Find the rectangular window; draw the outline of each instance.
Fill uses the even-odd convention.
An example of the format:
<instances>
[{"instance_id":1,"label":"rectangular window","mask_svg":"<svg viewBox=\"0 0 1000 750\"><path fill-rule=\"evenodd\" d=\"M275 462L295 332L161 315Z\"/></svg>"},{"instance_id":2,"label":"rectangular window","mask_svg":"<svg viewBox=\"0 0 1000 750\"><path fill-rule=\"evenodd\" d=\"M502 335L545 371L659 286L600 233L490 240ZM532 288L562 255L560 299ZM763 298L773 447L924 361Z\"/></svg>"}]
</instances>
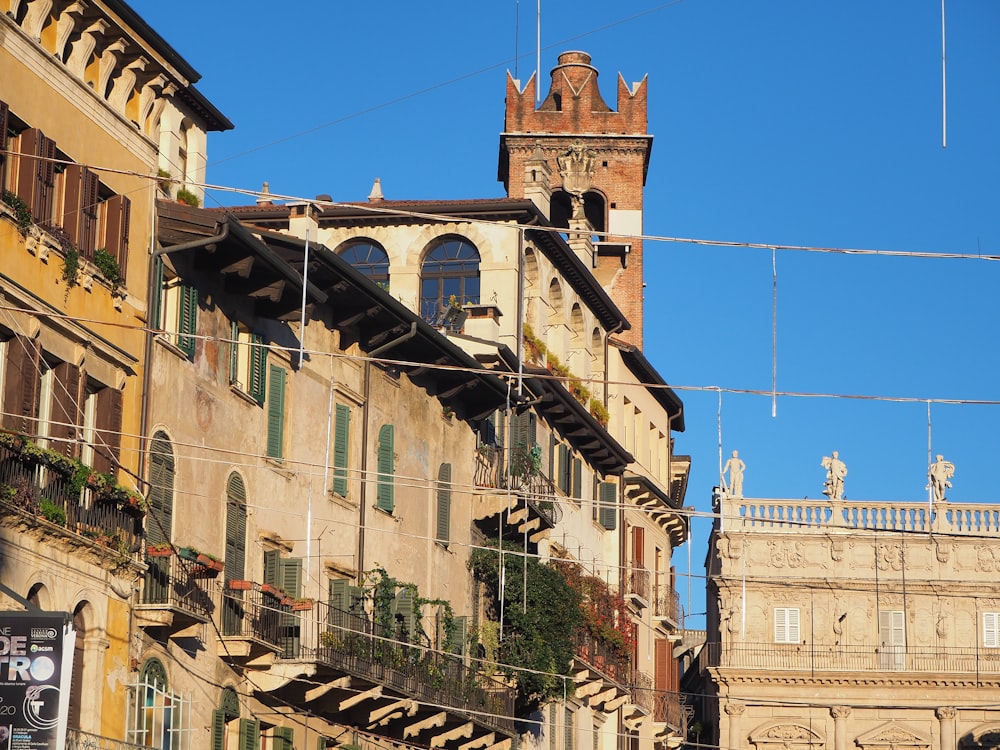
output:
<instances>
[{"instance_id":1,"label":"rectangular window","mask_svg":"<svg viewBox=\"0 0 1000 750\"><path fill-rule=\"evenodd\" d=\"M333 458L333 482L332 491L345 499L348 495L349 440L350 434L350 421L351 411L349 407L342 404L337 404L335 412Z\"/></svg>"},{"instance_id":2,"label":"rectangular window","mask_svg":"<svg viewBox=\"0 0 1000 750\"><path fill-rule=\"evenodd\" d=\"M160 325L162 329L174 335L171 340L184 354L193 359L195 350L197 327L198 293L194 287L184 284L178 276L161 283L163 291L161 308L162 314ZM161 280L164 269L161 261L154 271Z\"/></svg>"},{"instance_id":3,"label":"rectangular window","mask_svg":"<svg viewBox=\"0 0 1000 750\"><path fill-rule=\"evenodd\" d=\"M267 405L267 438L266 455L272 459L283 459L283 433L284 421L286 372L283 368L272 365L269 369Z\"/></svg>"},{"instance_id":4,"label":"rectangular window","mask_svg":"<svg viewBox=\"0 0 1000 750\"><path fill-rule=\"evenodd\" d=\"M903 611L879 611L879 639L882 668L888 670L905 670L905 615Z\"/></svg>"},{"instance_id":5,"label":"rectangular window","mask_svg":"<svg viewBox=\"0 0 1000 750\"><path fill-rule=\"evenodd\" d=\"M774 643L799 643L799 608L777 607L774 610Z\"/></svg>"},{"instance_id":6,"label":"rectangular window","mask_svg":"<svg viewBox=\"0 0 1000 750\"><path fill-rule=\"evenodd\" d=\"M265 395L267 348L263 344L262 337L247 330L234 321L231 326L231 346L230 382L259 403L263 402Z\"/></svg>"},{"instance_id":7,"label":"rectangular window","mask_svg":"<svg viewBox=\"0 0 1000 750\"><path fill-rule=\"evenodd\" d=\"M1000 647L1000 613L996 612L983 612L983 647L988 648L996 648Z\"/></svg>"}]
</instances>

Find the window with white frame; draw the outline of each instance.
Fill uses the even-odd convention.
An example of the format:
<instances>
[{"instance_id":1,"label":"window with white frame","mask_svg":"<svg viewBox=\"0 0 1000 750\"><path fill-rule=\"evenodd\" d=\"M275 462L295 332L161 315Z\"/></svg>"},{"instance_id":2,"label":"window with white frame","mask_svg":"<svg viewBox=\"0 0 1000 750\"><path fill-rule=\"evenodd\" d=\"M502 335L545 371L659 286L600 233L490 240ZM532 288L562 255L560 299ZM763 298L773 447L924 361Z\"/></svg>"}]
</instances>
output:
<instances>
[{"instance_id":1,"label":"window with white frame","mask_svg":"<svg viewBox=\"0 0 1000 750\"><path fill-rule=\"evenodd\" d=\"M799 609L791 607L776 607L774 610L774 643L798 643L800 638L799 633Z\"/></svg>"},{"instance_id":2,"label":"window with white frame","mask_svg":"<svg viewBox=\"0 0 1000 750\"><path fill-rule=\"evenodd\" d=\"M130 714L126 740L138 746L157 748L161 750L185 750L189 747L190 709L190 700L173 693L168 688L166 671L159 659L151 658L144 664L137 683L132 686L129 707Z\"/></svg>"},{"instance_id":3,"label":"window with white frame","mask_svg":"<svg viewBox=\"0 0 1000 750\"><path fill-rule=\"evenodd\" d=\"M984 648L1000 648L1000 612L983 612L983 639L982 644Z\"/></svg>"}]
</instances>

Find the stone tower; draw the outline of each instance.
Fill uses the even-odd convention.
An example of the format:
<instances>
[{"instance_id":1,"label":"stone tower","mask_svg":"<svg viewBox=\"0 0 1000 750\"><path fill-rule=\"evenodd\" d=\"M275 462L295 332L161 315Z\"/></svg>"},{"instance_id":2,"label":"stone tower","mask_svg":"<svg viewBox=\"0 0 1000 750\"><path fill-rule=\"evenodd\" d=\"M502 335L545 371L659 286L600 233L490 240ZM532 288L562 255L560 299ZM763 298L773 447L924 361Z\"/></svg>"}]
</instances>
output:
<instances>
[{"instance_id":1,"label":"stone tower","mask_svg":"<svg viewBox=\"0 0 1000 750\"><path fill-rule=\"evenodd\" d=\"M504 131L501 136L498 179L503 182L510 198L530 198L556 225L570 229L570 244L628 318L633 328L621 335L641 347L643 335L643 192L653 137L648 134L646 79L629 87L619 73L617 111L605 104L598 87L598 72L587 53L572 50L559 55L548 95L537 109L535 105L537 83L534 74L522 91L519 82L508 74Z\"/></svg>"}]
</instances>

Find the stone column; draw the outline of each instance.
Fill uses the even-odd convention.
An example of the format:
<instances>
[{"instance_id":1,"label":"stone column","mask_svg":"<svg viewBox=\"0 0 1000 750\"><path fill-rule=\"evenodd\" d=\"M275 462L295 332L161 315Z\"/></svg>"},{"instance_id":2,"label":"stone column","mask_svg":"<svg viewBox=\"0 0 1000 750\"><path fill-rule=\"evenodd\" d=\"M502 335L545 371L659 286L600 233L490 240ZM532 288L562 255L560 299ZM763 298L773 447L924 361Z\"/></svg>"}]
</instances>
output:
<instances>
[{"instance_id":1,"label":"stone column","mask_svg":"<svg viewBox=\"0 0 1000 750\"><path fill-rule=\"evenodd\" d=\"M740 717L744 714L746 708L745 704L733 702L728 702L725 706L725 711L729 718L728 750L741 750L743 743Z\"/></svg>"},{"instance_id":2,"label":"stone column","mask_svg":"<svg viewBox=\"0 0 1000 750\"><path fill-rule=\"evenodd\" d=\"M955 707L941 707L935 710L935 715L940 723L940 750L956 750L956 719L957 711Z\"/></svg>"},{"instance_id":3,"label":"stone column","mask_svg":"<svg viewBox=\"0 0 1000 750\"><path fill-rule=\"evenodd\" d=\"M853 710L847 706L834 706L829 710L834 720L834 750L847 750L848 745L847 734L847 721Z\"/></svg>"}]
</instances>

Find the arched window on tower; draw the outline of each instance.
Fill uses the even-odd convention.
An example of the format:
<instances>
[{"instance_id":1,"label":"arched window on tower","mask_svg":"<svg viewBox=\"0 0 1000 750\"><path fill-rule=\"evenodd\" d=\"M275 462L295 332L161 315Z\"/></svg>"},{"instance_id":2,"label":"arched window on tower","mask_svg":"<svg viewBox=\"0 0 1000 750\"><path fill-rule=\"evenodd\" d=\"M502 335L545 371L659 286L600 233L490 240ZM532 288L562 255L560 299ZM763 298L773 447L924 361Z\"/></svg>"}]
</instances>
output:
<instances>
[{"instance_id":1,"label":"arched window on tower","mask_svg":"<svg viewBox=\"0 0 1000 750\"><path fill-rule=\"evenodd\" d=\"M379 244L367 239L357 239L345 243L338 248L337 254L352 266L369 278L384 290L389 290L389 259L387 253Z\"/></svg>"},{"instance_id":2,"label":"arched window on tower","mask_svg":"<svg viewBox=\"0 0 1000 750\"><path fill-rule=\"evenodd\" d=\"M478 303L480 295L480 278L479 274L480 254L473 244L460 237L446 237L438 240L430 247L424 258L421 269L421 315L426 321L435 322L439 317L443 308L453 305L461 306L467 303Z\"/></svg>"},{"instance_id":3,"label":"arched window on tower","mask_svg":"<svg viewBox=\"0 0 1000 750\"><path fill-rule=\"evenodd\" d=\"M584 213L595 232L605 232L607 208L605 198L600 192L590 191L584 194ZM562 190L555 190L552 195L550 212L553 225L563 228L568 228L573 211L572 206L572 199L569 193Z\"/></svg>"}]
</instances>

